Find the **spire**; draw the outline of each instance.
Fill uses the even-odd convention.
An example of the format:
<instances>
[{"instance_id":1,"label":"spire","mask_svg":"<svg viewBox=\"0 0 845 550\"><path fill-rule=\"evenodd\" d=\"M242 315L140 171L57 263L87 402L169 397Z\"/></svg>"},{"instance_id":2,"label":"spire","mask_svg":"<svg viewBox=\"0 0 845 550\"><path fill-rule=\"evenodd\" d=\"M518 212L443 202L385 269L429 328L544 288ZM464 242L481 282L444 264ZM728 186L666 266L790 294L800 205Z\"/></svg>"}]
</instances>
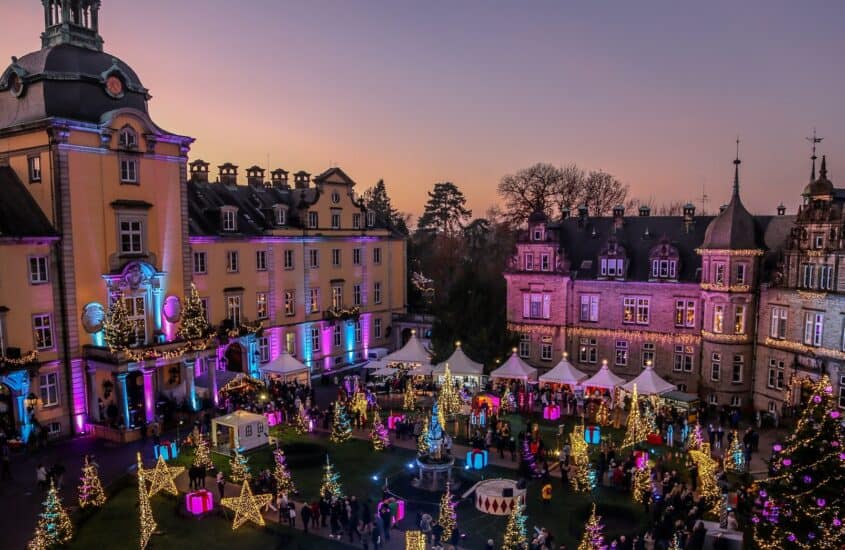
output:
<instances>
[{"instance_id":1,"label":"spire","mask_svg":"<svg viewBox=\"0 0 845 550\"><path fill-rule=\"evenodd\" d=\"M816 152L816 144L821 143L824 138L817 137L816 130L817 129L813 128L813 133L812 137L804 138L812 144L812 154L811 159L812 163L811 168L811 175L810 182L815 181L816 177L815 163L817 159Z\"/></svg>"},{"instance_id":2,"label":"spire","mask_svg":"<svg viewBox=\"0 0 845 550\"><path fill-rule=\"evenodd\" d=\"M819 174L819 178L822 179L827 179L826 159L826 155L823 155L820 169Z\"/></svg>"},{"instance_id":3,"label":"spire","mask_svg":"<svg viewBox=\"0 0 845 550\"><path fill-rule=\"evenodd\" d=\"M740 141L737 137L736 144L736 157L733 162L735 166L735 173L733 187L733 197L739 197L739 165L741 164L741 160L739 158L739 145Z\"/></svg>"}]
</instances>

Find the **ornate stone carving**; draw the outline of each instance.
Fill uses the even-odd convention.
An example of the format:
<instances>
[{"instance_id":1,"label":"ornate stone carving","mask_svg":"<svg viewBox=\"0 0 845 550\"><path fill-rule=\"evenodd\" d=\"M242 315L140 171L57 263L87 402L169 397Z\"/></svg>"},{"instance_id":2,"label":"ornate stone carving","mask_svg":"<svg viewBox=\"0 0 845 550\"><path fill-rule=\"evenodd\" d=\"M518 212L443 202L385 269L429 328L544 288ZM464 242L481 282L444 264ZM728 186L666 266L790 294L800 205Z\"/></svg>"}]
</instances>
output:
<instances>
[{"instance_id":1,"label":"ornate stone carving","mask_svg":"<svg viewBox=\"0 0 845 550\"><path fill-rule=\"evenodd\" d=\"M170 323L175 323L179 321L181 317L182 304L180 298L174 295L168 295L163 302L162 311L163 317Z\"/></svg>"},{"instance_id":2,"label":"ornate stone carving","mask_svg":"<svg viewBox=\"0 0 845 550\"><path fill-rule=\"evenodd\" d=\"M100 331L103 327L105 316L105 312L103 306L99 303L93 302L84 306L81 320L83 327L87 333L92 334Z\"/></svg>"}]
</instances>

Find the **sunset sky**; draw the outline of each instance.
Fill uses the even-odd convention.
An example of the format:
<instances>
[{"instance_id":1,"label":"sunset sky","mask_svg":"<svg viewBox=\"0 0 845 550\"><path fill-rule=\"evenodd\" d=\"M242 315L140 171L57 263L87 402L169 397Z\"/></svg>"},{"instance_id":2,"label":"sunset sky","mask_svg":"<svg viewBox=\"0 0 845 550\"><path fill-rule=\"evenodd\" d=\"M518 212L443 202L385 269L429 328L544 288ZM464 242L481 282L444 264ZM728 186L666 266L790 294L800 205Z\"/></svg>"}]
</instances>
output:
<instances>
[{"instance_id":1,"label":"sunset sky","mask_svg":"<svg viewBox=\"0 0 845 550\"><path fill-rule=\"evenodd\" d=\"M161 127L197 138L190 156L216 165L231 160L243 169L253 164L317 173L331 165L340 165L363 190L382 177L398 209L419 215L429 190L436 181L453 181L464 191L476 216L496 201L495 187L501 176L539 161L606 169L630 185L632 195L661 202L692 199L699 207L703 186L710 197L709 210L728 200L736 135L741 137L743 199L752 212L771 213L781 199L793 213L809 175L809 146L804 139L817 127L834 185L845 188L845 74L840 63L845 47L845 3L839 1L577 2L406 2L234 0L104 0L99 21L106 49L131 65L151 92L150 114ZM41 0L0 0L4 23L0 51L6 60L39 48L43 19Z\"/></svg>"}]
</instances>

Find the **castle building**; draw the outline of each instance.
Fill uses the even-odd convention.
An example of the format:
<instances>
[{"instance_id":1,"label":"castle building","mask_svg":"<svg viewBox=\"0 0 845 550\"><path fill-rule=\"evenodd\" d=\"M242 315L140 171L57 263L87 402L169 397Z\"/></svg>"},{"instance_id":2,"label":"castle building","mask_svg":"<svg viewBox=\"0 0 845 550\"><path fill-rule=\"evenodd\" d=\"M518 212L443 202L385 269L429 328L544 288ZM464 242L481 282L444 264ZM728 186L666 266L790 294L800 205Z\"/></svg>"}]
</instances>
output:
<instances>
[{"instance_id":1,"label":"castle building","mask_svg":"<svg viewBox=\"0 0 845 550\"><path fill-rule=\"evenodd\" d=\"M223 163L215 181L209 181L208 164L198 160L187 165L192 138L164 130L151 119L148 109L150 93L130 66L105 51L99 32L99 0L44 0L42 49L12 60L0 79L0 429L26 440L37 423L55 437L88 432L124 440L134 435L128 428L153 420L158 400L168 398L198 407L200 397L215 398L217 386L234 372L257 374L260 366L286 349L317 372L360 360L369 348L388 344L393 313L405 312L405 240L383 227L356 197L353 181L338 167L314 177L299 171L290 187L285 170L274 170L268 182L261 167L248 168L246 184L238 181L237 166ZM205 305L207 320L223 334L189 346L179 338L180 314L194 283ZM128 348L114 349L105 342L104 325L114 301L121 300L133 331Z\"/></svg>"},{"instance_id":2,"label":"castle building","mask_svg":"<svg viewBox=\"0 0 845 550\"><path fill-rule=\"evenodd\" d=\"M843 209L845 190L835 188L827 178L826 159L816 179L814 153L811 180L804 191L804 203L796 216L787 216L782 205L775 216L753 216L744 208L740 196L740 160L736 158L731 201L715 216L696 215L693 204L684 205L681 216L652 216L648 207L640 207L638 215L626 216L622 205L613 209L612 216L590 217L585 206L561 221L551 221L542 213L534 213L517 238L516 252L506 272L509 328L519 334L519 354L538 368L551 368L565 351L577 368L594 373L603 360L619 375L631 380L648 364L683 392L697 394L705 404L782 414L800 404L806 383L826 372L834 383L841 407L845 408L845 246Z\"/></svg>"}]
</instances>

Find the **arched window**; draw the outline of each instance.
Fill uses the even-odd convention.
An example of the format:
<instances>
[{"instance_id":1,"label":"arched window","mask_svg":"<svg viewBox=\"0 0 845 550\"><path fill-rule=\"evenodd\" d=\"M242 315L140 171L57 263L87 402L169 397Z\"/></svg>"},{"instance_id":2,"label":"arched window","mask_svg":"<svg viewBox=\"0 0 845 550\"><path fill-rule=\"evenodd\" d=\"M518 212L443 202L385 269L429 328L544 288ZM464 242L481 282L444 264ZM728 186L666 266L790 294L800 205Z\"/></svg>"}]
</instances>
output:
<instances>
[{"instance_id":1,"label":"arched window","mask_svg":"<svg viewBox=\"0 0 845 550\"><path fill-rule=\"evenodd\" d=\"M138 141L137 134L131 126L126 126L120 130L118 143L121 148L133 149L138 147Z\"/></svg>"}]
</instances>

